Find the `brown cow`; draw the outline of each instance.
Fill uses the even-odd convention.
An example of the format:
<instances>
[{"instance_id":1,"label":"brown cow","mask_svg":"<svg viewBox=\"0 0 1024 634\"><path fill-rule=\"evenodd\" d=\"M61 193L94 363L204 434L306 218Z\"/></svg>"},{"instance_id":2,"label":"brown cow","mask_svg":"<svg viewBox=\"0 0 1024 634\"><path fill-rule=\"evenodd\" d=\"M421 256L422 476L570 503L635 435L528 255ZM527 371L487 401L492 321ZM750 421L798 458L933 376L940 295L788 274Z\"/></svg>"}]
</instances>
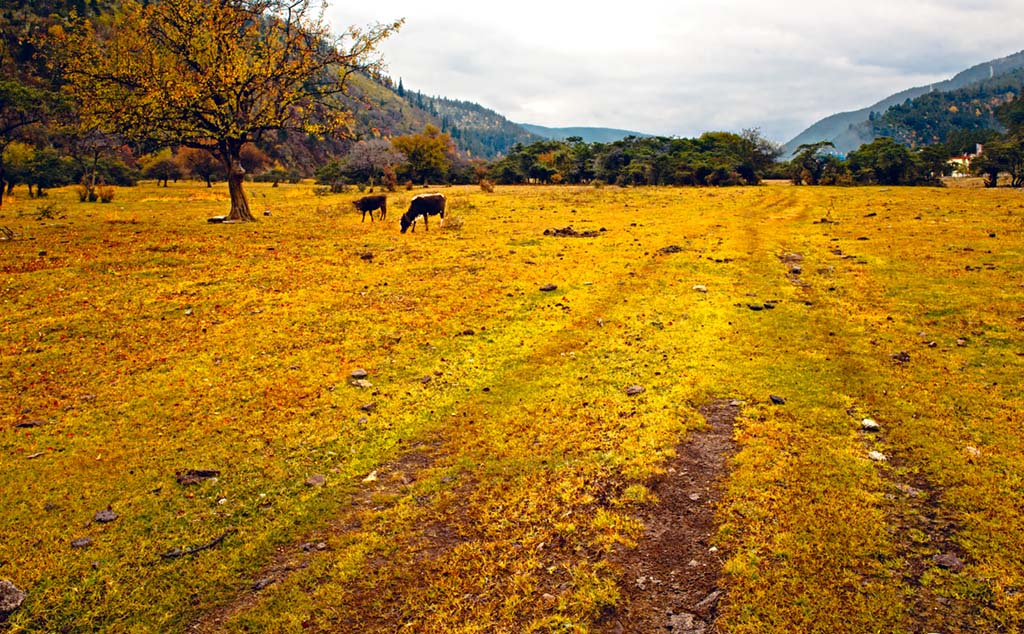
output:
<instances>
[{"instance_id":1,"label":"brown cow","mask_svg":"<svg viewBox=\"0 0 1024 634\"><path fill-rule=\"evenodd\" d=\"M369 212L372 223L374 221L373 210L381 210L380 219L382 221L386 218L387 206L387 199L386 195L371 195L352 201L355 208L363 213L361 222L365 222L366 213Z\"/></svg>"}]
</instances>

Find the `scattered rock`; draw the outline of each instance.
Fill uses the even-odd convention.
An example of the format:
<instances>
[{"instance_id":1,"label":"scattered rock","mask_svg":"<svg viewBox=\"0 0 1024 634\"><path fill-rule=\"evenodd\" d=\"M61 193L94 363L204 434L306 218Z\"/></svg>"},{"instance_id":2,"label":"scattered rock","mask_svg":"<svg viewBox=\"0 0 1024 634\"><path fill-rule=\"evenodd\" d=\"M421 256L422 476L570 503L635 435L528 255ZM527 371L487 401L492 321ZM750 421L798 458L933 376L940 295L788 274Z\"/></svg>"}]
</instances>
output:
<instances>
[{"instance_id":1,"label":"scattered rock","mask_svg":"<svg viewBox=\"0 0 1024 634\"><path fill-rule=\"evenodd\" d=\"M368 413L373 412L377 407L377 403L373 402L371 403L367 403L360 406L360 410Z\"/></svg>"},{"instance_id":2,"label":"scattered rock","mask_svg":"<svg viewBox=\"0 0 1024 634\"><path fill-rule=\"evenodd\" d=\"M216 216L208 218L206 222L213 224L218 224L226 222L228 220L228 216Z\"/></svg>"},{"instance_id":3,"label":"scattered rock","mask_svg":"<svg viewBox=\"0 0 1024 634\"><path fill-rule=\"evenodd\" d=\"M888 458L882 453L877 451L871 451L868 455L869 459L876 462L887 462Z\"/></svg>"},{"instance_id":4,"label":"scattered rock","mask_svg":"<svg viewBox=\"0 0 1024 634\"><path fill-rule=\"evenodd\" d=\"M767 302L763 304L763 308L767 310L774 310L776 307L776 303L772 302Z\"/></svg>"},{"instance_id":5,"label":"scattered rock","mask_svg":"<svg viewBox=\"0 0 1024 634\"><path fill-rule=\"evenodd\" d=\"M757 312L762 311L764 310L765 306L761 304L747 304L748 308L753 311Z\"/></svg>"},{"instance_id":6,"label":"scattered rock","mask_svg":"<svg viewBox=\"0 0 1024 634\"><path fill-rule=\"evenodd\" d=\"M786 253L781 256L779 256L782 262L787 263L799 263L803 262L804 258L803 254L795 253Z\"/></svg>"},{"instance_id":7,"label":"scattered rock","mask_svg":"<svg viewBox=\"0 0 1024 634\"><path fill-rule=\"evenodd\" d=\"M364 379L357 379L351 381L351 386L362 389L369 389L373 387L372 383Z\"/></svg>"},{"instance_id":8,"label":"scattered rock","mask_svg":"<svg viewBox=\"0 0 1024 634\"><path fill-rule=\"evenodd\" d=\"M198 484L207 479L218 477L221 471L213 470L205 470L189 469L177 471L175 475L178 483L184 486L194 485Z\"/></svg>"},{"instance_id":9,"label":"scattered rock","mask_svg":"<svg viewBox=\"0 0 1024 634\"><path fill-rule=\"evenodd\" d=\"M705 634L707 631L707 624L695 615L688 613L682 613L669 615L669 620L666 629L674 634Z\"/></svg>"},{"instance_id":10,"label":"scattered rock","mask_svg":"<svg viewBox=\"0 0 1024 634\"><path fill-rule=\"evenodd\" d=\"M86 537L81 537L83 538L78 538L71 541L70 544L72 548L87 548L93 544L93 539Z\"/></svg>"},{"instance_id":11,"label":"scattered rock","mask_svg":"<svg viewBox=\"0 0 1024 634\"><path fill-rule=\"evenodd\" d=\"M370 483L378 481L378 474L376 469L369 474L362 480L365 483Z\"/></svg>"},{"instance_id":12,"label":"scattered rock","mask_svg":"<svg viewBox=\"0 0 1024 634\"><path fill-rule=\"evenodd\" d=\"M723 593L721 590L715 590L708 595L708 596L695 606L696 610L706 615L710 612L715 609Z\"/></svg>"},{"instance_id":13,"label":"scattered rock","mask_svg":"<svg viewBox=\"0 0 1024 634\"><path fill-rule=\"evenodd\" d=\"M905 484L898 484L896 488L903 493L911 497L920 497L923 493L921 490L909 485Z\"/></svg>"},{"instance_id":14,"label":"scattered rock","mask_svg":"<svg viewBox=\"0 0 1024 634\"><path fill-rule=\"evenodd\" d=\"M253 584L252 589L255 591L259 591L273 584L277 580L272 577L268 577L258 581Z\"/></svg>"},{"instance_id":15,"label":"scattered rock","mask_svg":"<svg viewBox=\"0 0 1024 634\"><path fill-rule=\"evenodd\" d=\"M628 387L627 387L625 391L628 396L635 396L640 394L646 391L644 387L639 385L633 385Z\"/></svg>"},{"instance_id":16,"label":"scattered rock","mask_svg":"<svg viewBox=\"0 0 1024 634\"><path fill-rule=\"evenodd\" d=\"M879 424L874 420L870 418L866 418L862 420L861 425L862 430L868 432L879 432L880 428Z\"/></svg>"},{"instance_id":17,"label":"scattered rock","mask_svg":"<svg viewBox=\"0 0 1024 634\"><path fill-rule=\"evenodd\" d=\"M350 377L353 379L365 379L368 377L368 373L365 369L357 368L351 372Z\"/></svg>"},{"instance_id":18,"label":"scattered rock","mask_svg":"<svg viewBox=\"0 0 1024 634\"><path fill-rule=\"evenodd\" d=\"M4 618L11 613L20 607L27 597L26 593L18 588L12 582L5 580L0 580L0 618Z\"/></svg>"},{"instance_id":19,"label":"scattered rock","mask_svg":"<svg viewBox=\"0 0 1024 634\"><path fill-rule=\"evenodd\" d=\"M708 290L706 286L701 284L697 284L692 287L692 290L702 293L706 293L709 291Z\"/></svg>"},{"instance_id":20,"label":"scattered rock","mask_svg":"<svg viewBox=\"0 0 1024 634\"><path fill-rule=\"evenodd\" d=\"M321 474L314 474L305 481L305 486L313 488L319 488L325 486L326 482L326 477Z\"/></svg>"},{"instance_id":21,"label":"scattered rock","mask_svg":"<svg viewBox=\"0 0 1024 634\"><path fill-rule=\"evenodd\" d=\"M372 261L374 257L373 253L369 252L364 252L366 253L362 253L359 257L363 260L368 262Z\"/></svg>"},{"instance_id":22,"label":"scattered rock","mask_svg":"<svg viewBox=\"0 0 1024 634\"><path fill-rule=\"evenodd\" d=\"M46 421L37 419L38 420L32 420L20 422L15 425L16 428L33 428L40 427L46 425Z\"/></svg>"},{"instance_id":23,"label":"scattered rock","mask_svg":"<svg viewBox=\"0 0 1024 634\"><path fill-rule=\"evenodd\" d=\"M553 284L547 284L549 285L541 286L539 290L543 292L551 292L557 290L557 286Z\"/></svg>"},{"instance_id":24,"label":"scattered rock","mask_svg":"<svg viewBox=\"0 0 1024 634\"><path fill-rule=\"evenodd\" d=\"M688 496L691 501L696 502L700 500L702 496L698 493L693 493Z\"/></svg>"},{"instance_id":25,"label":"scattered rock","mask_svg":"<svg viewBox=\"0 0 1024 634\"><path fill-rule=\"evenodd\" d=\"M890 355L892 359L896 362L901 364L905 364L910 362L910 355L905 351L901 351L901 352Z\"/></svg>"},{"instance_id":26,"label":"scattered rock","mask_svg":"<svg viewBox=\"0 0 1024 634\"><path fill-rule=\"evenodd\" d=\"M981 458L982 454L981 450L976 447L972 446L967 446L964 450L969 458Z\"/></svg>"},{"instance_id":27,"label":"scattered rock","mask_svg":"<svg viewBox=\"0 0 1024 634\"><path fill-rule=\"evenodd\" d=\"M425 385L429 384L432 380L432 376L426 375L428 376L424 376L418 381L422 384Z\"/></svg>"},{"instance_id":28,"label":"scattered rock","mask_svg":"<svg viewBox=\"0 0 1024 634\"><path fill-rule=\"evenodd\" d=\"M323 551L327 549L327 544L324 542L306 542L308 543L303 543L300 547L304 552Z\"/></svg>"},{"instance_id":29,"label":"scattered rock","mask_svg":"<svg viewBox=\"0 0 1024 634\"><path fill-rule=\"evenodd\" d=\"M671 245L662 248L658 250L659 253L667 255L670 254L674 254L682 252L684 249L677 245Z\"/></svg>"},{"instance_id":30,"label":"scattered rock","mask_svg":"<svg viewBox=\"0 0 1024 634\"><path fill-rule=\"evenodd\" d=\"M271 210L265 210L262 214L266 217L270 217L272 214Z\"/></svg>"},{"instance_id":31,"label":"scattered rock","mask_svg":"<svg viewBox=\"0 0 1024 634\"><path fill-rule=\"evenodd\" d=\"M803 270L802 266L793 264L790 268L790 274L798 276L802 274Z\"/></svg>"},{"instance_id":32,"label":"scattered rock","mask_svg":"<svg viewBox=\"0 0 1024 634\"><path fill-rule=\"evenodd\" d=\"M772 404L777 405L782 405L786 404L785 398L775 395L770 395L770 400Z\"/></svg>"},{"instance_id":33,"label":"scattered rock","mask_svg":"<svg viewBox=\"0 0 1024 634\"><path fill-rule=\"evenodd\" d=\"M955 344L959 347L966 347L968 342L964 339L957 339Z\"/></svg>"},{"instance_id":34,"label":"scattered rock","mask_svg":"<svg viewBox=\"0 0 1024 634\"><path fill-rule=\"evenodd\" d=\"M945 553L934 556L933 559L934 563L941 568L957 573L961 572L965 566L964 562L954 554L950 553Z\"/></svg>"},{"instance_id":35,"label":"scattered rock","mask_svg":"<svg viewBox=\"0 0 1024 634\"><path fill-rule=\"evenodd\" d=\"M108 508L97 512L94 516L93 521L99 523L107 523L115 521L119 516L109 507Z\"/></svg>"}]
</instances>

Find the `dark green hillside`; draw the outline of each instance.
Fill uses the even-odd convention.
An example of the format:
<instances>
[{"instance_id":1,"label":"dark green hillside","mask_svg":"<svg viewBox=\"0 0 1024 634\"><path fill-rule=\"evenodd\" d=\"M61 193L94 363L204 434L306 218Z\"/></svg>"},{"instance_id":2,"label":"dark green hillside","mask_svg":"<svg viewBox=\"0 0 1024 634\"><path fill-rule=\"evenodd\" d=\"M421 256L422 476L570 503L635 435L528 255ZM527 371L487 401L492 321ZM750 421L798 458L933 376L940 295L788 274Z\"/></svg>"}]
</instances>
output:
<instances>
[{"instance_id":1,"label":"dark green hillside","mask_svg":"<svg viewBox=\"0 0 1024 634\"><path fill-rule=\"evenodd\" d=\"M881 117L873 118L871 129L875 136L889 136L912 148L946 142L951 134L958 131L986 130L1001 130L1003 126L996 119L996 109L1021 94L1021 88L1024 83L1024 68L1018 68L1008 73L980 81L958 90L947 92L935 91L892 107Z\"/></svg>"},{"instance_id":2,"label":"dark green hillside","mask_svg":"<svg viewBox=\"0 0 1024 634\"><path fill-rule=\"evenodd\" d=\"M879 117L890 108L933 92L948 92L958 90L979 82L997 78L1024 67L1024 51L1012 55L973 66L950 79L930 86L915 87L890 96L866 108L854 111L834 114L819 121L787 143L784 156L789 156L801 145L830 140L835 146L835 153L846 154L879 137L873 129L873 118Z\"/></svg>"}]
</instances>

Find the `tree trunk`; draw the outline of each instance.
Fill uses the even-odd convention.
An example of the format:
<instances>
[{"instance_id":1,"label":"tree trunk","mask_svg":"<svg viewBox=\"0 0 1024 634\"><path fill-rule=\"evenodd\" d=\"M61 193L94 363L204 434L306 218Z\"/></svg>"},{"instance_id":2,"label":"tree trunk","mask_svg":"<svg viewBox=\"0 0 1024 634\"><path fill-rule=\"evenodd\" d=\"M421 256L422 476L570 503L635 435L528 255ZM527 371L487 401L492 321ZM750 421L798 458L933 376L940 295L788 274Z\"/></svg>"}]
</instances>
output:
<instances>
[{"instance_id":1,"label":"tree trunk","mask_svg":"<svg viewBox=\"0 0 1024 634\"><path fill-rule=\"evenodd\" d=\"M248 222L254 222L255 218L251 214L248 201L243 188L243 183L245 172L238 157L233 157L229 169L228 182L231 201L231 209L228 219L233 221Z\"/></svg>"},{"instance_id":2,"label":"tree trunk","mask_svg":"<svg viewBox=\"0 0 1024 634\"><path fill-rule=\"evenodd\" d=\"M2 158L2 150L0 150L0 207L3 203L4 190L8 188L8 184L5 180L6 175L5 168Z\"/></svg>"}]
</instances>

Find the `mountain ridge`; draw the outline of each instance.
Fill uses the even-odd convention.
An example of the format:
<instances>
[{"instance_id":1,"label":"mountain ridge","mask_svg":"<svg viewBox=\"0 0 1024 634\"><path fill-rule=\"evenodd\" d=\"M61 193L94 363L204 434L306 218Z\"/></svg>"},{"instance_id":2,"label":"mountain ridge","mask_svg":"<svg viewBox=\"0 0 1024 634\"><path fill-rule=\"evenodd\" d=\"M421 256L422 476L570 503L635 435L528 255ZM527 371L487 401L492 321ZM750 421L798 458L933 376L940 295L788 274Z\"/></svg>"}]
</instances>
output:
<instances>
[{"instance_id":1,"label":"mountain ridge","mask_svg":"<svg viewBox=\"0 0 1024 634\"><path fill-rule=\"evenodd\" d=\"M629 136L641 137L649 137L655 135L634 131L610 128L582 126L566 127L549 127L525 123L517 123L520 127L537 136L552 140L563 140L576 136L581 137L585 143L608 143L618 141Z\"/></svg>"},{"instance_id":2,"label":"mountain ridge","mask_svg":"<svg viewBox=\"0 0 1024 634\"><path fill-rule=\"evenodd\" d=\"M784 145L785 152L784 157L791 155L799 145L831 140L835 145L835 153L846 154L875 139L876 135L870 121L872 114L882 115L890 108L934 91L947 92L964 88L974 83L1024 67L1024 50L1010 55L974 65L949 79L926 86L913 87L891 95L868 107L856 110L836 113L817 121Z\"/></svg>"}]
</instances>

